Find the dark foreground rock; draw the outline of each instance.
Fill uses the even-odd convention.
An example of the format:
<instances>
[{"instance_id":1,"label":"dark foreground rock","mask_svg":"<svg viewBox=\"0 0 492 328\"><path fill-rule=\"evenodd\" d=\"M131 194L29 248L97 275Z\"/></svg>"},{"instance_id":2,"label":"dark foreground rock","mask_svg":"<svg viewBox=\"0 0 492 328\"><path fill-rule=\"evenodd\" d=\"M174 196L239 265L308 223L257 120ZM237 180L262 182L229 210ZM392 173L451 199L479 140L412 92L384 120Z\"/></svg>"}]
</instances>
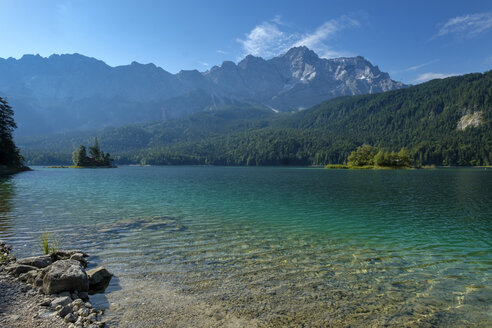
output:
<instances>
[{"instance_id":1,"label":"dark foreground rock","mask_svg":"<svg viewBox=\"0 0 492 328\"><path fill-rule=\"evenodd\" d=\"M29 285L20 281L11 275L0 269L0 327L5 328L39 328L68 327L62 318L57 315L56 311L51 310L40 305L46 297L45 295Z\"/></svg>"},{"instance_id":2,"label":"dark foreground rock","mask_svg":"<svg viewBox=\"0 0 492 328\"><path fill-rule=\"evenodd\" d=\"M1 257L0 268L0 328L42 328L46 327L93 328L106 327L102 319L103 311L99 311L93 308L88 296L89 286L89 278L84 269L87 264L86 258L88 255L80 251L60 251L47 256L34 257L16 260L10 253L11 247L0 241L0 253ZM90 271L94 286L107 285L112 276L110 272L101 267Z\"/></svg>"},{"instance_id":3,"label":"dark foreground rock","mask_svg":"<svg viewBox=\"0 0 492 328\"><path fill-rule=\"evenodd\" d=\"M94 269L92 269L87 271L87 275L89 280L89 291L94 293L97 292L104 292L104 291L108 285L113 275L113 274L103 267L98 267Z\"/></svg>"}]
</instances>

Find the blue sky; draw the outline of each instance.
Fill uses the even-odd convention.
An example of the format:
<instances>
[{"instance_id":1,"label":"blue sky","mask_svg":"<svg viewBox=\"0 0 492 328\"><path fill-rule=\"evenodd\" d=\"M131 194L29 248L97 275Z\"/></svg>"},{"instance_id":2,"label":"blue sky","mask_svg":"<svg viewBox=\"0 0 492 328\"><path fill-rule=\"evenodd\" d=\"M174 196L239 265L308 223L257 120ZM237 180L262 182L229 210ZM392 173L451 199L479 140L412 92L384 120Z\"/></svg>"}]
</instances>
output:
<instances>
[{"instance_id":1,"label":"blue sky","mask_svg":"<svg viewBox=\"0 0 492 328\"><path fill-rule=\"evenodd\" d=\"M390 74L393 79L414 84L433 78L473 72L481 72L492 69L492 1L484 0L450 1L351 1L298 1L281 0L213 1L77 0L0 0L0 58L19 58L24 54L37 54L48 56L54 53L78 53L103 60L111 66L124 65L132 62L153 63L172 73L185 69L204 71L227 60L238 61L248 54L270 58L296 45L305 45L326 58L361 55Z\"/></svg>"}]
</instances>

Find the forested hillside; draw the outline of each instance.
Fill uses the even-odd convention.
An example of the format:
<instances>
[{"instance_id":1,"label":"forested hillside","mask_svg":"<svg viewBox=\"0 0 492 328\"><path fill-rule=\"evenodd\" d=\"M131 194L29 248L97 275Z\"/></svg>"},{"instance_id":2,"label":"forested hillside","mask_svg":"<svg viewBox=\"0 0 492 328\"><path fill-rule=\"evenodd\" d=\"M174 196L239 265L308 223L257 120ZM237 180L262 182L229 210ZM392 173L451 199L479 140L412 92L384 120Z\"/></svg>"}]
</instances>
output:
<instances>
[{"instance_id":1,"label":"forested hillside","mask_svg":"<svg viewBox=\"0 0 492 328\"><path fill-rule=\"evenodd\" d=\"M456 165L492 165L492 71L482 74L473 74L432 81L404 89L371 95L336 98L322 103L310 109L291 114L277 114L261 108L229 108L219 111L204 112L187 118L167 122L105 130L97 134L102 146L109 150L118 163L245 165L322 165L346 162L349 154L360 145L367 144L389 151L407 148L415 164ZM48 138L41 142L37 139L23 140L21 146L31 164L47 164L52 161L63 161L63 154L70 154L80 141L91 138L96 134L87 134L61 138Z\"/></svg>"}]
</instances>

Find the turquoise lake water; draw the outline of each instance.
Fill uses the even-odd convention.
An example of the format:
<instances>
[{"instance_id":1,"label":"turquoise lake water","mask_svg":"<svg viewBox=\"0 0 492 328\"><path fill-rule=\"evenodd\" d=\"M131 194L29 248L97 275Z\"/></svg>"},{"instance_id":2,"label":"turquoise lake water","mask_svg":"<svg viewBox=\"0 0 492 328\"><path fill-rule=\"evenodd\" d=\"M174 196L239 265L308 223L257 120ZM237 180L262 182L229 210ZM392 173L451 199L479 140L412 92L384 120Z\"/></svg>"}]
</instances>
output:
<instances>
[{"instance_id":1,"label":"turquoise lake water","mask_svg":"<svg viewBox=\"0 0 492 328\"><path fill-rule=\"evenodd\" d=\"M61 248L79 248L93 254L89 259L93 265L103 265L115 274L106 294L95 297L94 302L107 309L105 316L111 327L324 327L328 326L457 327L486 327L492 324L492 170L462 169L358 171L303 168L164 167L121 167L116 169L56 169L40 168L0 180L0 238L14 245L18 257L40 254L40 233L44 230L53 232L59 237Z\"/></svg>"}]
</instances>

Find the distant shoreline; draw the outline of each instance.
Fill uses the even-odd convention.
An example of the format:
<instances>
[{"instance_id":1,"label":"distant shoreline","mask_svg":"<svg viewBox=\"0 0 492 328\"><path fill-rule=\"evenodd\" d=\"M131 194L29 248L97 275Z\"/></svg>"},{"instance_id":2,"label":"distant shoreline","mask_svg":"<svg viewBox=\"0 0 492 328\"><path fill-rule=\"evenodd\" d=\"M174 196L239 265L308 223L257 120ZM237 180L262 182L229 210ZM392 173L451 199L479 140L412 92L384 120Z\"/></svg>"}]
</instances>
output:
<instances>
[{"instance_id":1,"label":"distant shoreline","mask_svg":"<svg viewBox=\"0 0 492 328\"><path fill-rule=\"evenodd\" d=\"M88 169L101 168L117 168L117 166L116 165L106 166L77 166L73 165L69 166L61 165L51 165L49 166L45 166L48 168L66 168L79 169L83 169L90 168Z\"/></svg>"}]
</instances>

